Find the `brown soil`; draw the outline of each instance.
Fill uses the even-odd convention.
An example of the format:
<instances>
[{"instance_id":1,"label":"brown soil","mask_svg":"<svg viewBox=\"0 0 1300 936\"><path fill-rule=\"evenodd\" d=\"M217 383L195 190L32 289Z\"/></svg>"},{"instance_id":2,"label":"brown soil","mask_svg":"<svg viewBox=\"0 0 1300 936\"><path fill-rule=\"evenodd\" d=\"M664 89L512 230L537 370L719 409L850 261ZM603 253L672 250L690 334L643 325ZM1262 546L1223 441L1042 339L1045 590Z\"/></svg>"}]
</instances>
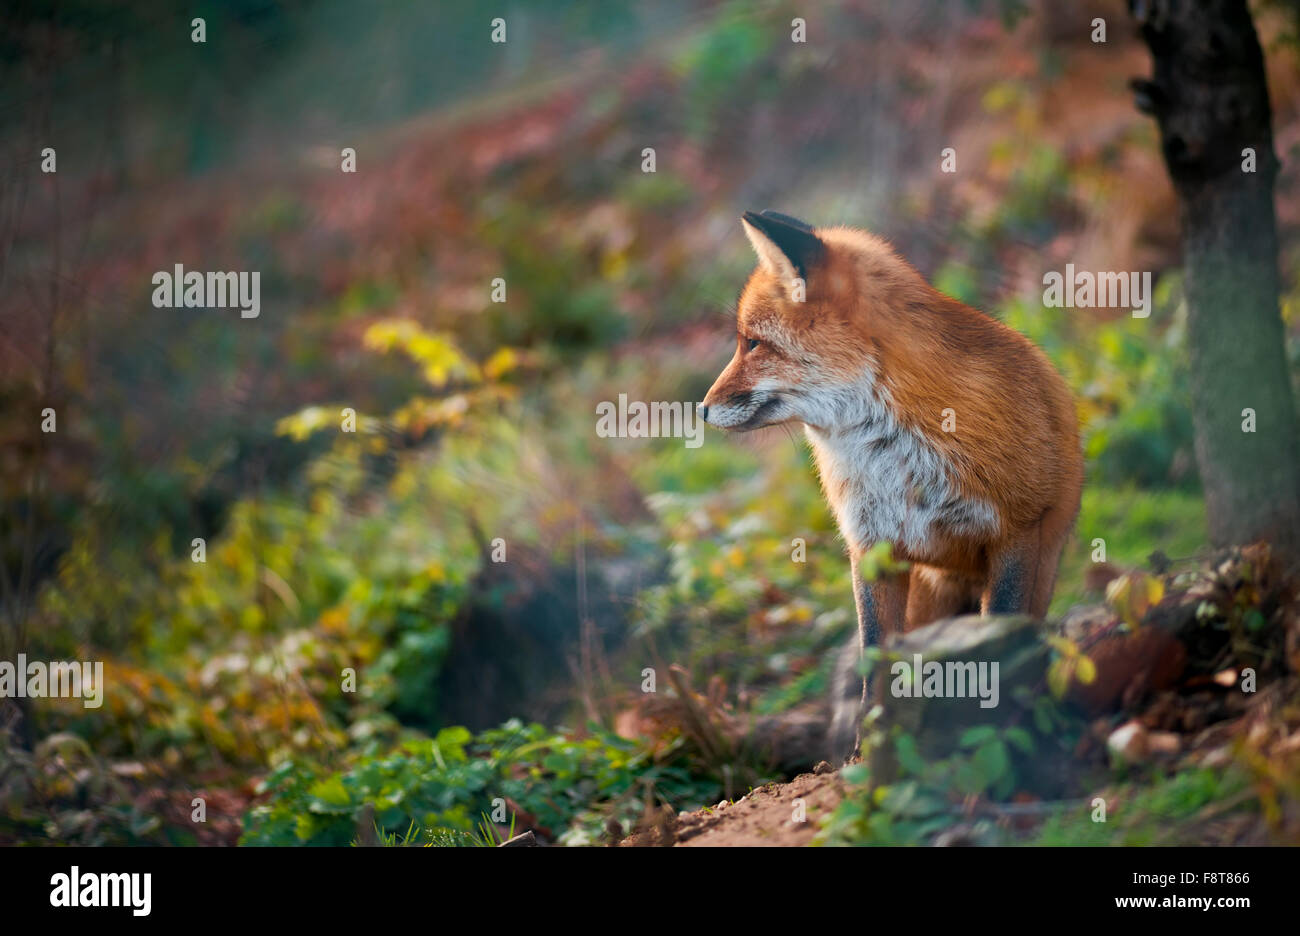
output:
<instances>
[{"instance_id":1,"label":"brown soil","mask_svg":"<svg viewBox=\"0 0 1300 936\"><path fill-rule=\"evenodd\" d=\"M653 826L638 831L619 844L626 846L774 846L789 847L810 845L820 826L820 822L843 798L844 790L837 771L833 771L824 762L818 765L818 773L805 773L786 783L771 783L752 791L741 799L690 813L658 817ZM803 806L803 822L794 821L800 800Z\"/></svg>"}]
</instances>

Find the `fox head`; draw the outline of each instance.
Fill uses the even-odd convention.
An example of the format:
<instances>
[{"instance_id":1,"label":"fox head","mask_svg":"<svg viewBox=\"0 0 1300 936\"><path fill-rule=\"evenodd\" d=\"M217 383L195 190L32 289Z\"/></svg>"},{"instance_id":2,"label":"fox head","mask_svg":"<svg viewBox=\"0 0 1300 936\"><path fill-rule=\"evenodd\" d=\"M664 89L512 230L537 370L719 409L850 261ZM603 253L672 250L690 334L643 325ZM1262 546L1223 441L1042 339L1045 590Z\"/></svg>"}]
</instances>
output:
<instances>
[{"instance_id":1,"label":"fox head","mask_svg":"<svg viewBox=\"0 0 1300 936\"><path fill-rule=\"evenodd\" d=\"M863 407L868 404L874 351L880 347L871 334L883 324L872 308L883 309L892 293L907 300L919 277L887 245L867 233L847 228L816 229L789 216L768 211L745 213L740 221L759 261L740 295L737 316L737 350L699 406L704 422L726 430L745 431L778 424L800 422L815 428L829 429L860 418Z\"/></svg>"}]
</instances>

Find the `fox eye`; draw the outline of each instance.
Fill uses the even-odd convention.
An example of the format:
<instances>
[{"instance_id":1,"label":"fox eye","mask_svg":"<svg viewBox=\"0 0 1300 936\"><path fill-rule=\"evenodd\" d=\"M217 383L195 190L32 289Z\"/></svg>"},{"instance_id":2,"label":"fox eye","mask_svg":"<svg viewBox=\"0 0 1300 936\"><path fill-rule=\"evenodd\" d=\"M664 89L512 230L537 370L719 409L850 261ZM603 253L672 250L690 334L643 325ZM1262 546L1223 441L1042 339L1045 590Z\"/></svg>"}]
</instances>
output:
<instances>
[{"instance_id":1,"label":"fox eye","mask_svg":"<svg viewBox=\"0 0 1300 936\"><path fill-rule=\"evenodd\" d=\"M754 338L748 338L747 341L747 350L752 351L756 348L761 344L761 340Z\"/></svg>"}]
</instances>

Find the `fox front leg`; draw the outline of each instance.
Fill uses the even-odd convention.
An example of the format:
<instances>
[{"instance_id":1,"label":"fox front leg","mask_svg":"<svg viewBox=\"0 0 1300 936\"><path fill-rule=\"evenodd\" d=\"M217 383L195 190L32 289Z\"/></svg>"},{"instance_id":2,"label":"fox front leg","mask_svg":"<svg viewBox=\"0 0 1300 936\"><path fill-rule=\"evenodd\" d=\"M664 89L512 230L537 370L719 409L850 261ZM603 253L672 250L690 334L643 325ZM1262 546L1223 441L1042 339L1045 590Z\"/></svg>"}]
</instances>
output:
<instances>
[{"instance_id":1,"label":"fox front leg","mask_svg":"<svg viewBox=\"0 0 1300 936\"><path fill-rule=\"evenodd\" d=\"M858 618L858 633L853 640L845 642L835 662L832 681L830 707L832 715L828 730L828 758L835 763L844 763L858 752L866 699L870 698L869 678L862 673L863 654L867 647L879 645L888 634L902 627L903 610L907 602L908 580L905 576L901 581L865 581L861 574L856 555L852 553L851 565L855 604Z\"/></svg>"},{"instance_id":2,"label":"fox front leg","mask_svg":"<svg viewBox=\"0 0 1300 936\"><path fill-rule=\"evenodd\" d=\"M868 648L880 646L886 636L902 633L904 629L910 579L908 573L883 574L873 581L868 581L862 576L857 554L850 560L858 622L859 650L859 667ZM870 674L863 676L861 702L864 714L870 691Z\"/></svg>"},{"instance_id":3,"label":"fox front leg","mask_svg":"<svg viewBox=\"0 0 1300 936\"><path fill-rule=\"evenodd\" d=\"M851 568L858 622L860 645L864 651L869 646L879 646L884 638L892 634L902 633L904 629L910 579L908 573L881 574L875 581L867 581L862 575L858 555L852 555Z\"/></svg>"}]
</instances>

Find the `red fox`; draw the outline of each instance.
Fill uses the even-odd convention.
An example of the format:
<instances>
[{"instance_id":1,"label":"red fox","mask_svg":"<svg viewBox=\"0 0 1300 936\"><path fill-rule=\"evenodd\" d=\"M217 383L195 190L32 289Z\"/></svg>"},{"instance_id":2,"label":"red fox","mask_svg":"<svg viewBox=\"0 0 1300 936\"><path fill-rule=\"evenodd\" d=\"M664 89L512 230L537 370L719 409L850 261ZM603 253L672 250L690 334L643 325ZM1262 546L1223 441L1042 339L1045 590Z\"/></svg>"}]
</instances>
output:
<instances>
[{"instance_id":1,"label":"red fox","mask_svg":"<svg viewBox=\"0 0 1300 936\"><path fill-rule=\"evenodd\" d=\"M1048 610L1060 555L1079 508L1083 476L1075 403L1068 387L1040 350L1021 334L937 291L881 238L849 227L814 228L789 216L767 211L744 213L741 224L759 259L739 298L736 351L699 406L705 423L733 432L801 422L813 451L822 487L849 550L859 626L858 652L888 636L953 614L1023 612L1042 618ZM891 543L894 556L910 563L910 571L866 583L857 569L863 552L881 540Z\"/></svg>"}]
</instances>

